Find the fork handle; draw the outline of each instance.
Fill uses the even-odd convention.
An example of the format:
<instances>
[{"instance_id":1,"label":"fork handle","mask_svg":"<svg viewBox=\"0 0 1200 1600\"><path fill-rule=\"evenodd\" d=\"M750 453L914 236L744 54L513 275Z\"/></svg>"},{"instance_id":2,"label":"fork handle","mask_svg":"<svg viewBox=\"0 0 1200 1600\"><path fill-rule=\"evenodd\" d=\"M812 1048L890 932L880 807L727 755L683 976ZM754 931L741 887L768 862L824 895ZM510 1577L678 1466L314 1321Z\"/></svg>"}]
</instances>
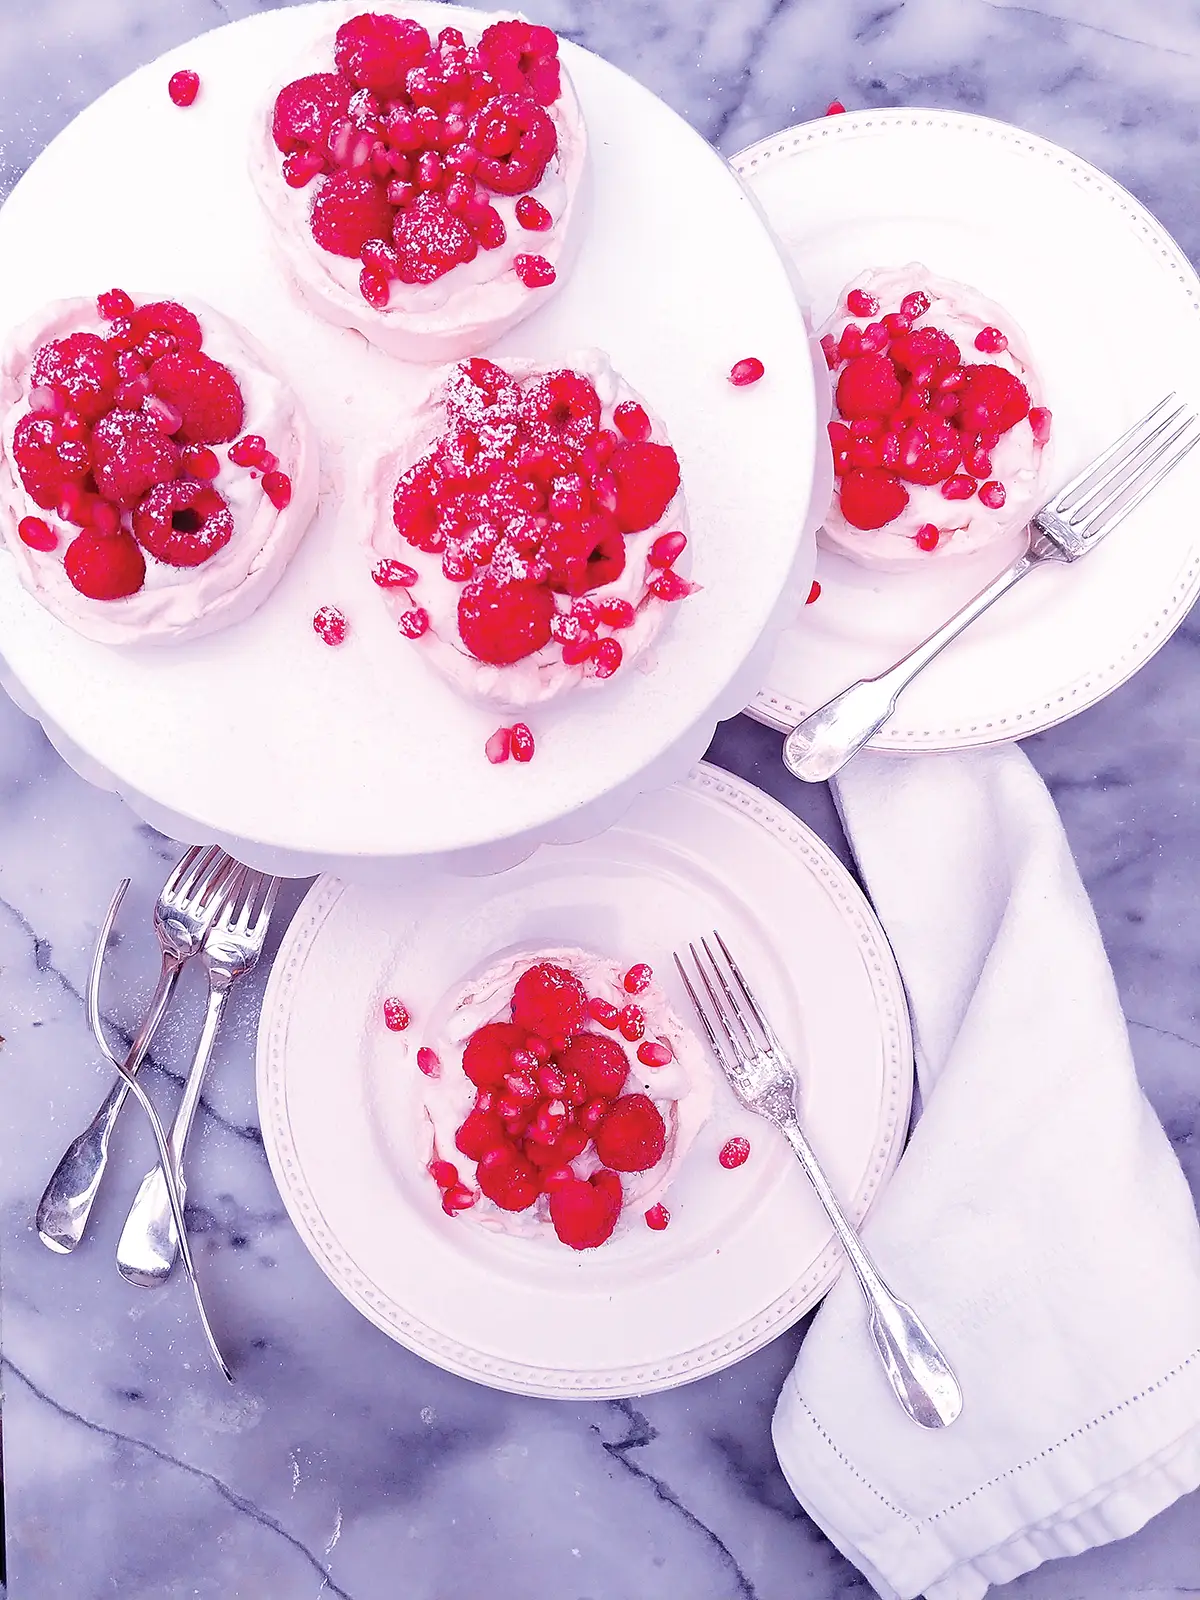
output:
<instances>
[{"instance_id":1,"label":"fork handle","mask_svg":"<svg viewBox=\"0 0 1200 1600\"><path fill-rule=\"evenodd\" d=\"M81 1241L107 1162L111 1133L128 1092L128 1084L118 1077L86 1129L68 1146L41 1198L36 1215L37 1233L46 1247L59 1254L70 1253ZM182 964L164 951L159 981L152 1000L132 1043L125 1063L128 1072L136 1074L167 1008Z\"/></svg>"},{"instance_id":2,"label":"fork handle","mask_svg":"<svg viewBox=\"0 0 1200 1600\"><path fill-rule=\"evenodd\" d=\"M854 683L803 720L787 736L783 749L784 764L798 778L813 783L831 778L892 717L902 692L945 647L1047 557L1031 547L939 628L888 671L879 676Z\"/></svg>"},{"instance_id":3,"label":"fork handle","mask_svg":"<svg viewBox=\"0 0 1200 1600\"><path fill-rule=\"evenodd\" d=\"M117 1269L129 1283L150 1289L165 1284L175 1263L179 1245L166 1180L159 1162L146 1172L127 1217L117 1248ZM182 1159L228 994L228 987L211 988L203 1028L169 1135L169 1145L180 1203L187 1197Z\"/></svg>"},{"instance_id":4,"label":"fork handle","mask_svg":"<svg viewBox=\"0 0 1200 1600\"><path fill-rule=\"evenodd\" d=\"M868 1304L870 1332L890 1383L905 1412L923 1428L946 1427L955 1420L962 1408L962 1392L953 1371L928 1330L913 1308L894 1294L882 1278L842 1208L797 1120L785 1123L782 1129L820 1200L851 1263Z\"/></svg>"}]
</instances>

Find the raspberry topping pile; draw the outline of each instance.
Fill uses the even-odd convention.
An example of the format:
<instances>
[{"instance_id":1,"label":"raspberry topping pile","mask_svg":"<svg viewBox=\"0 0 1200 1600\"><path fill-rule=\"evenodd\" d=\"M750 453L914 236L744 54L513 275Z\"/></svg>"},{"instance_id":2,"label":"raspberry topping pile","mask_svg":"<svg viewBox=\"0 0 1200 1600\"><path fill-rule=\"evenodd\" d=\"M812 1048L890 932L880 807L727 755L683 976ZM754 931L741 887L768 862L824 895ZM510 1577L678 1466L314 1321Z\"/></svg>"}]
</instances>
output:
<instances>
[{"instance_id":1,"label":"raspberry topping pile","mask_svg":"<svg viewBox=\"0 0 1200 1600\"><path fill-rule=\"evenodd\" d=\"M310 74L283 87L276 100L271 127L286 184L299 190L319 178L310 209L310 229L319 247L332 254L361 260L360 293L376 309L387 307L391 282L426 284L504 243L508 232L491 196L529 196L558 150L558 134L549 109L561 96L558 39L552 30L514 19L492 23L472 47L456 27L443 28L434 41L418 22L384 14L363 14L349 20L337 31L333 70ZM541 255L521 255L513 269L531 289L554 281L554 268ZM530 199L517 207L520 227L540 231L553 221L541 203Z\"/></svg>"},{"instance_id":2,"label":"raspberry topping pile","mask_svg":"<svg viewBox=\"0 0 1200 1600\"><path fill-rule=\"evenodd\" d=\"M628 437L629 417L614 415L615 428L604 427L600 397L588 377L568 369L539 373L521 380L484 358L473 358L456 367L445 390L446 430L431 450L401 475L394 492L393 515L398 534L412 547L440 557L443 576L462 587L456 610L462 644L479 662L508 666L556 642L567 665L580 665L593 677L610 678L624 660L619 634L635 621L635 607L626 599L589 599L590 593L618 580L626 566L628 537L651 528L663 517L680 487L679 460L670 446L649 441L650 423L640 406L617 406L617 413L635 411L645 423L645 437ZM672 570L687 541L681 532L656 538L649 552L649 594L667 601L683 598L692 587ZM489 744L489 759L528 759L501 738ZM422 625L401 629L414 639L425 632L429 617L418 607Z\"/></svg>"},{"instance_id":3,"label":"raspberry topping pile","mask_svg":"<svg viewBox=\"0 0 1200 1600\"><path fill-rule=\"evenodd\" d=\"M626 1091L631 1059L612 1036L592 1030L593 1006L580 980L569 969L544 960L523 971L513 989L510 1021L487 1022L470 1036L463 1051L462 1069L476 1089L474 1103L455 1133L457 1153L475 1162L479 1191L504 1211L525 1212L545 1194L549 1218L560 1241L579 1251L601 1245L614 1231L624 1199L620 1174L648 1172L665 1157L668 1133L662 1113L647 1093ZM464 1186L466 1197L446 1210L466 1209L478 1196ZM445 1172L437 1179L444 1192L450 1180Z\"/></svg>"},{"instance_id":4,"label":"raspberry topping pile","mask_svg":"<svg viewBox=\"0 0 1200 1600\"><path fill-rule=\"evenodd\" d=\"M977 499L991 510L1005 505L1006 486L992 476L992 455L1001 437L1026 419L1039 446L1049 437L1050 412L1032 405L1027 387L1006 367L979 358L1005 352L1009 339L996 328L985 328L975 340L975 351L964 353L947 333L925 321L931 302L922 290L904 295L895 308L885 312L875 296L858 287L847 294L846 312L866 323L847 322L838 339L828 333L822 341L828 367L836 374L836 420L828 424L842 515L851 526L868 531L886 526L906 511L913 485L938 486L947 502ZM922 525L913 537L919 549L936 550L946 531L931 522Z\"/></svg>"},{"instance_id":5,"label":"raspberry topping pile","mask_svg":"<svg viewBox=\"0 0 1200 1600\"><path fill-rule=\"evenodd\" d=\"M193 568L210 560L232 539L235 529L228 503L213 483L220 465L210 446L233 439L243 423L243 392L232 371L203 352L203 331L194 313L171 301L136 305L126 292L116 288L98 296L97 309L109 328L104 335L83 331L47 342L35 354L30 373L29 409L16 423L11 454L29 497L72 529L62 563L68 579L80 593L94 600L116 600L138 592L146 580L146 557L174 568ZM49 553L58 548L60 531L41 519L25 518L21 524L39 524L21 537L29 547ZM286 474L274 473L291 496Z\"/></svg>"}]
</instances>

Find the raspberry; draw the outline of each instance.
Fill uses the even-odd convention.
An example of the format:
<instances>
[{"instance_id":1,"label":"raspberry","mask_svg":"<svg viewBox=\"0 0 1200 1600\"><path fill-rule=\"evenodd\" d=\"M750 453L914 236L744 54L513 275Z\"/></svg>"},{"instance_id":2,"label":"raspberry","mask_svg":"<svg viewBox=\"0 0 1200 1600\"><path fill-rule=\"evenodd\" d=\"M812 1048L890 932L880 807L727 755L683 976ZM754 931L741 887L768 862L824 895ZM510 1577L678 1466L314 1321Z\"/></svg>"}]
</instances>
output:
<instances>
[{"instance_id":1,"label":"raspberry","mask_svg":"<svg viewBox=\"0 0 1200 1600\"><path fill-rule=\"evenodd\" d=\"M513 267L522 283L528 288L546 287L556 280L556 272L551 263L543 256L524 253L519 253L514 256Z\"/></svg>"},{"instance_id":2,"label":"raspberry","mask_svg":"<svg viewBox=\"0 0 1200 1600\"><path fill-rule=\"evenodd\" d=\"M611 1236L620 1214L623 1197L620 1180L615 1173L603 1170L593 1174L589 1180L573 1179L555 1185L549 1196L550 1217L559 1240L573 1249L580 1250L595 1248L601 1245Z\"/></svg>"},{"instance_id":3,"label":"raspberry","mask_svg":"<svg viewBox=\"0 0 1200 1600\"><path fill-rule=\"evenodd\" d=\"M77 591L89 598L100 601L112 601L131 595L141 589L145 578L145 559L135 540L123 530L113 535L104 535L89 530L81 533L68 546L64 560L66 576Z\"/></svg>"},{"instance_id":4,"label":"raspberry","mask_svg":"<svg viewBox=\"0 0 1200 1600\"><path fill-rule=\"evenodd\" d=\"M426 30L417 22L388 15L365 14L354 17L339 28L336 35L335 60L339 72L360 86L390 97L396 96L404 89L406 76L410 69L420 66L431 49L431 40Z\"/></svg>"},{"instance_id":5,"label":"raspberry","mask_svg":"<svg viewBox=\"0 0 1200 1600\"><path fill-rule=\"evenodd\" d=\"M168 91L171 101L179 108L189 108L195 101L200 85L199 76L193 71L185 69L173 73L168 84Z\"/></svg>"},{"instance_id":6,"label":"raspberry","mask_svg":"<svg viewBox=\"0 0 1200 1600\"><path fill-rule=\"evenodd\" d=\"M852 419L886 416L900 403L902 391L893 363L887 355L867 354L850 361L843 371L837 384L836 399L839 412L844 416Z\"/></svg>"},{"instance_id":7,"label":"raspberry","mask_svg":"<svg viewBox=\"0 0 1200 1600\"><path fill-rule=\"evenodd\" d=\"M313 237L319 247L335 255L357 259L368 240L387 236L392 231L393 213L383 186L372 177L351 171L338 171L324 177L315 193L310 212L310 226Z\"/></svg>"},{"instance_id":8,"label":"raspberry","mask_svg":"<svg viewBox=\"0 0 1200 1600\"><path fill-rule=\"evenodd\" d=\"M544 961L526 970L515 984L512 1003L513 1020L518 1027L546 1039L571 1036L583 1028L587 1011L587 998L581 983L569 970Z\"/></svg>"},{"instance_id":9,"label":"raspberry","mask_svg":"<svg viewBox=\"0 0 1200 1600\"><path fill-rule=\"evenodd\" d=\"M594 385L583 375L568 369L549 372L534 380L524 391L520 405L520 419L527 432L535 441L560 440L574 450L580 449L599 427L601 403Z\"/></svg>"},{"instance_id":10,"label":"raspberry","mask_svg":"<svg viewBox=\"0 0 1200 1600\"><path fill-rule=\"evenodd\" d=\"M473 176L479 183L497 193L515 196L536 188L558 148L557 134L553 121L541 106L520 94L504 94L491 99L474 114L469 127L469 143L479 153Z\"/></svg>"},{"instance_id":11,"label":"raspberry","mask_svg":"<svg viewBox=\"0 0 1200 1600\"><path fill-rule=\"evenodd\" d=\"M131 317L135 304L125 290L114 288L97 295L97 311L104 320L113 320L119 317Z\"/></svg>"},{"instance_id":12,"label":"raspberry","mask_svg":"<svg viewBox=\"0 0 1200 1600\"><path fill-rule=\"evenodd\" d=\"M395 997L387 997L383 1003L383 1013L385 1025L390 1031L403 1031L409 1026L410 1020L409 1011L402 1001Z\"/></svg>"},{"instance_id":13,"label":"raspberry","mask_svg":"<svg viewBox=\"0 0 1200 1600\"><path fill-rule=\"evenodd\" d=\"M139 345L154 334L167 334L173 342L172 348L183 351L199 352L203 341L203 333L198 318L185 307L173 301L149 302L136 309L130 319L131 343ZM166 354L165 347L156 354Z\"/></svg>"},{"instance_id":14,"label":"raspberry","mask_svg":"<svg viewBox=\"0 0 1200 1600\"><path fill-rule=\"evenodd\" d=\"M576 1073L583 1081L589 1096L617 1097L629 1074L629 1063L625 1051L610 1037L589 1032L576 1034L567 1050L558 1058L563 1073Z\"/></svg>"},{"instance_id":15,"label":"raspberry","mask_svg":"<svg viewBox=\"0 0 1200 1600\"><path fill-rule=\"evenodd\" d=\"M661 519L678 490L680 481L679 464L675 451L669 446L645 442L622 441L613 451L610 468L616 480L617 492L615 515L618 526L625 532L637 532L649 528Z\"/></svg>"},{"instance_id":16,"label":"raspberry","mask_svg":"<svg viewBox=\"0 0 1200 1600\"><path fill-rule=\"evenodd\" d=\"M921 416L913 419L899 436L895 471L905 480L924 485L931 485L941 481L954 472L961 458L962 444L960 435L945 419L935 416Z\"/></svg>"},{"instance_id":17,"label":"raspberry","mask_svg":"<svg viewBox=\"0 0 1200 1600\"><path fill-rule=\"evenodd\" d=\"M736 1136L729 1139L722 1148L718 1158L721 1165L728 1170L733 1170L745 1163L750 1153L750 1145L748 1140L741 1136Z\"/></svg>"},{"instance_id":18,"label":"raspberry","mask_svg":"<svg viewBox=\"0 0 1200 1600\"><path fill-rule=\"evenodd\" d=\"M553 595L549 589L528 581L518 581L506 584L475 580L465 586L460 596L457 611L459 632L465 646L477 659L495 665L508 665L533 653L545 646L551 639L551 623L555 610Z\"/></svg>"},{"instance_id":19,"label":"raspberry","mask_svg":"<svg viewBox=\"0 0 1200 1600\"><path fill-rule=\"evenodd\" d=\"M514 1149L499 1147L488 1151L479 1162L476 1175L481 1191L500 1208L512 1212L523 1211L533 1204L541 1191L541 1181L537 1170L529 1160Z\"/></svg>"},{"instance_id":20,"label":"raspberry","mask_svg":"<svg viewBox=\"0 0 1200 1600\"><path fill-rule=\"evenodd\" d=\"M141 502L133 514L133 533L139 544L159 561L174 567L195 567L209 560L228 544L234 532L233 518L223 497L210 485L181 480L159 484Z\"/></svg>"},{"instance_id":21,"label":"raspberry","mask_svg":"<svg viewBox=\"0 0 1200 1600\"><path fill-rule=\"evenodd\" d=\"M498 1113L476 1107L469 1112L457 1131L455 1141L456 1148L470 1159L478 1162L491 1150L508 1148L509 1141Z\"/></svg>"},{"instance_id":22,"label":"raspberry","mask_svg":"<svg viewBox=\"0 0 1200 1600\"><path fill-rule=\"evenodd\" d=\"M594 1132L594 1140L598 1157L607 1166L622 1172L639 1172L649 1170L663 1157L666 1141L666 1128L661 1114L648 1095L636 1093L620 1097Z\"/></svg>"},{"instance_id":23,"label":"raspberry","mask_svg":"<svg viewBox=\"0 0 1200 1600\"><path fill-rule=\"evenodd\" d=\"M273 139L278 149L285 154L310 147L322 152L327 149L328 137L333 126L347 117L352 87L336 73L317 73L295 80L282 89L276 99L272 122Z\"/></svg>"},{"instance_id":24,"label":"raspberry","mask_svg":"<svg viewBox=\"0 0 1200 1600\"><path fill-rule=\"evenodd\" d=\"M529 231L547 231L552 225L553 219L549 210L531 195L526 194L519 198L515 207L516 220L521 227Z\"/></svg>"},{"instance_id":25,"label":"raspberry","mask_svg":"<svg viewBox=\"0 0 1200 1600\"><path fill-rule=\"evenodd\" d=\"M552 524L543 547L543 554L550 566L549 586L556 591L579 597L598 587L613 583L622 575L626 560L625 540L611 513L602 510L579 520L563 519Z\"/></svg>"},{"instance_id":26,"label":"raspberry","mask_svg":"<svg viewBox=\"0 0 1200 1600\"><path fill-rule=\"evenodd\" d=\"M483 32L478 49L479 57L502 89L530 95L543 105L550 105L558 98L561 88L559 63L557 59L558 39L552 30L515 19L493 23Z\"/></svg>"},{"instance_id":27,"label":"raspberry","mask_svg":"<svg viewBox=\"0 0 1200 1600\"><path fill-rule=\"evenodd\" d=\"M19 419L13 433L12 454L24 487L36 504L45 509L56 509L67 485L81 485L91 469L91 457L86 440L69 437L60 418L29 413Z\"/></svg>"},{"instance_id":28,"label":"raspberry","mask_svg":"<svg viewBox=\"0 0 1200 1600\"><path fill-rule=\"evenodd\" d=\"M199 444L221 443L235 437L241 428L244 415L243 395L234 374L225 366L202 353L177 352L160 357L150 369L149 380L153 392L178 410L183 418L177 436L182 443Z\"/></svg>"},{"instance_id":29,"label":"raspberry","mask_svg":"<svg viewBox=\"0 0 1200 1600\"><path fill-rule=\"evenodd\" d=\"M964 430L972 433L1007 432L1030 413L1030 397L1028 391L1016 376L1005 369L994 365L969 365L964 368L965 380L958 392L958 415Z\"/></svg>"},{"instance_id":30,"label":"raspberry","mask_svg":"<svg viewBox=\"0 0 1200 1600\"><path fill-rule=\"evenodd\" d=\"M890 357L898 368L920 387L926 384L935 376L957 367L961 359L961 352L955 341L941 329L926 327L902 335L890 345Z\"/></svg>"},{"instance_id":31,"label":"raspberry","mask_svg":"<svg viewBox=\"0 0 1200 1600\"><path fill-rule=\"evenodd\" d=\"M431 283L457 265L472 261L478 252L478 242L470 228L450 211L441 193L423 193L411 205L395 214L394 224L390 208L384 231L392 233L399 258L398 277L403 284Z\"/></svg>"},{"instance_id":32,"label":"raspberry","mask_svg":"<svg viewBox=\"0 0 1200 1600\"><path fill-rule=\"evenodd\" d=\"M54 388L64 396L72 409L86 421L91 421L104 413L112 404L118 380L113 351L105 340L94 334L81 332L47 343L37 352L31 372L32 386Z\"/></svg>"},{"instance_id":33,"label":"raspberry","mask_svg":"<svg viewBox=\"0 0 1200 1600\"><path fill-rule=\"evenodd\" d=\"M139 413L115 410L97 422L93 436L94 473L100 494L126 508L138 504L155 485L170 482L178 471L180 459L179 448L158 429L151 418Z\"/></svg>"},{"instance_id":34,"label":"raspberry","mask_svg":"<svg viewBox=\"0 0 1200 1600\"><path fill-rule=\"evenodd\" d=\"M908 492L894 475L878 468L852 471L841 480L840 502L843 516L852 526L865 530L879 528L894 520L906 507L909 499Z\"/></svg>"},{"instance_id":35,"label":"raspberry","mask_svg":"<svg viewBox=\"0 0 1200 1600\"><path fill-rule=\"evenodd\" d=\"M527 1029L508 1023L497 1022L484 1025L473 1034L468 1041L463 1054L463 1071L478 1088L504 1088L506 1075L512 1070L511 1056L513 1051L524 1047Z\"/></svg>"}]
</instances>

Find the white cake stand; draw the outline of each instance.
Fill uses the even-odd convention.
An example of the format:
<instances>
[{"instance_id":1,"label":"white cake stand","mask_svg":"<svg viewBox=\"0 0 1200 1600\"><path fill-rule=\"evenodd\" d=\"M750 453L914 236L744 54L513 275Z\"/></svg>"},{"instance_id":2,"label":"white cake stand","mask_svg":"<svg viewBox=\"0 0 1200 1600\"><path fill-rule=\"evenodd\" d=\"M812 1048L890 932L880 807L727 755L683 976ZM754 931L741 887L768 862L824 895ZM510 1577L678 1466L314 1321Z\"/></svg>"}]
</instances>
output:
<instances>
[{"instance_id":1,"label":"white cake stand","mask_svg":"<svg viewBox=\"0 0 1200 1600\"><path fill-rule=\"evenodd\" d=\"M47 298L108 288L199 296L239 319L272 351L314 420L324 445L321 513L274 595L250 621L188 645L117 650L90 644L56 622L19 588L10 558L0 554L0 667L5 685L81 775L119 792L150 823L181 840L218 842L254 865L294 876L327 869L349 878L400 877L431 866L471 872L499 871L544 843L598 833L641 792L676 781L702 752L718 720L741 709L763 682L773 634L795 614L811 580L816 414L808 336L787 269L752 201L718 155L653 95L598 58L568 44L562 50L587 115L593 157L590 211L578 261L566 285L497 348L561 360L581 346L601 346L666 420L681 459L693 527L694 577L704 589L680 606L648 672L633 671L531 718L539 748L531 765L489 767L482 753L489 732L512 717L461 702L396 632L371 581L348 494L364 457L393 440L430 373L376 353L359 335L319 322L278 275L247 168L252 126L271 83L307 40L346 10L316 4L254 17L210 33L130 76L90 107L47 148L0 211L0 330L16 324ZM342 606L353 631L338 650L318 642L310 618L321 604ZM185 64L201 74L201 98L186 112L170 104L166 80ZM767 377L744 391L726 381L732 362L752 353L767 362ZM451 7L419 6L435 27L462 15Z\"/></svg>"}]
</instances>

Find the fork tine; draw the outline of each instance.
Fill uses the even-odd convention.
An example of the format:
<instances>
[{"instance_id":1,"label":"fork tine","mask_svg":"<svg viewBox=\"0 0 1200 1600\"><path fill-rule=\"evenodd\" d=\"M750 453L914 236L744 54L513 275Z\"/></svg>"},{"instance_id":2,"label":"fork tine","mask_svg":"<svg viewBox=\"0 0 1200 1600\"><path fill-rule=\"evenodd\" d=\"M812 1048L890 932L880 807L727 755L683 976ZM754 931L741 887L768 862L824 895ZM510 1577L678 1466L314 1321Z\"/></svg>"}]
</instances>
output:
<instances>
[{"instance_id":1,"label":"fork tine","mask_svg":"<svg viewBox=\"0 0 1200 1600\"><path fill-rule=\"evenodd\" d=\"M267 888L250 931L252 937L257 939L265 936L267 926L271 917L281 884L280 878L275 876L267 880Z\"/></svg>"},{"instance_id":2,"label":"fork tine","mask_svg":"<svg viewBox=\"0 0 1200 1600\"><path fill-rule=\"evenodd\" d=\"M185 900L193 911L211 910L214 917L223 907L232 893L236 894L240 879L246 869L233 858L217 847L213 859Z\"/></svg>"},{"instance_id":3,"label":"fork tine","mask_svg":"<svg viewBox=\"0 0 1200 1600\"><path fill-rule=\"evenodd\" d=\"M1109 532L1128 516L1135 508L1183 459L1200 441L1200 432L1196 432L1173 456L1164 462L1157 470L1140 481L1136 491L1108 517L1102 528L1088 527L1089 535Z\"/></svg>"},{"instance_id":4,"label":"fork tine","mask_svg":"<svg viewBox=\"0 0 1200 1600\"><path fill-rule=\"evenodd\" d=\"M1171 450L1196 422L1195 414L1189 414L1184 421L1150 456L1135 465L1131 459L1105 499L1099 505L1090 505L1097 491L1085 501L1080 509L1083 514L1083 531L1085 535L1127 494L1136 489L1163 455ZM1180 448L1153 479L1154 484L1181 460L1191 445Z\"/></svg>"},{"instance_id":5,"label":"fork tine","mask_svg":"<svg viewBox=\"0 0 1200 1600\"><path fill-rule=\"evenodd\" d=\"M169 905L188 899L197 879L205 870L212 857L216 847L191 847L180 860L164 886L160 899Z\"/></svg>"},{"instance_id":6,"label":"fork tine","mask_svg":"<svg viewBox=\"0 0 1200 1600\"><path fill-rule=\"evenodd\" d=\"M719 932L714 929L713 936L720 948L731 971L751 1011L769 1044L776 1049L783 1049L770 1023L749 987L742 973Z\"/></svg>"},{"instance_id":7,"label":"fork tine","mask_svg":"<svg viewBox=\"0 0 1200 1600\"><path fill-rule=\"evenodd\" d=\"M730 1049L735 1057L739 1071L747 1068L744 1049L731 1027L728 1013L719 995L714 988L706 968L693 944L689 944L689 949L699 975L710 998L714 1013L724 1032Z\"/></svg>"},{"instance_id":8,"label":"fork tine","mask_svg":"<svg viewBox=\"0 0 1200 1600\"><path fill-rule=\"evenodd\" d=\"M1077 492L1090 484L1100 471L1125 455L1132 441L1152 423L1159 424L1163 419L1158 415L1167 407L1177 400L1177 396L1172 392L1161 400L1110 447L1086 466L1060 490L1053 503L1054 514L1066 517L1076 504L1075 497Z\"/></svg>"},{"instance_id":9,"label":"fork tine","mask_svg":"<svg viewBox=\"0 0 1200 1600\"><path fill-rule=\"evenodd\" d=\"M1180 403L1174 410L1157 419L1147 432L1145 428L1135 430L1138 436L1120 453L1107 462L1102 458L1084 470L1085 484L1073 498L1067 519L1073 523L1083 515L1086 506L1100 494L1115 480L1134 470L1139 456L1154 445L1164 431L1172 426L1187 410L1186 404Z\"/></svg>"},{"instance_id":10,"label":"fork tine","mask_svg":"<svg viewBox=\"0 0 1200 1600\"><path fill-rule=\"evenodd\" d=\"M723 1070L730 1076L735 1076L739 1070L726 1056L725 1051L714 1029L707 1012L689 978L678 953L674 953L674 960L681 979L690 998L696 1014L703 1027L711 1048Z\"/></svg>"},{"instance_id":11,"label":"fork tine","mask_svg":"<svg viewBox=\"0 0 1200 1600\"><path fill-rule=\"evenodd\" d=\"M239 889L238 900L238 912L233 928L239 937L245 937L248 933L252 911L265 875L256 870L247 870Z\"/></svg>"},{"instance_id":12,"label":"fork tine","mask_svg":"<svg viewBox=\"0 0 1200 1600\"><path fill-rule=\"evenodd\" d=\"M706 940L702 938L701 943L737 1023L747 1046L752 1051L759 1050L759 1045L750 1030L736 996L730 987Z\"/></svg>"}]
</instances>

